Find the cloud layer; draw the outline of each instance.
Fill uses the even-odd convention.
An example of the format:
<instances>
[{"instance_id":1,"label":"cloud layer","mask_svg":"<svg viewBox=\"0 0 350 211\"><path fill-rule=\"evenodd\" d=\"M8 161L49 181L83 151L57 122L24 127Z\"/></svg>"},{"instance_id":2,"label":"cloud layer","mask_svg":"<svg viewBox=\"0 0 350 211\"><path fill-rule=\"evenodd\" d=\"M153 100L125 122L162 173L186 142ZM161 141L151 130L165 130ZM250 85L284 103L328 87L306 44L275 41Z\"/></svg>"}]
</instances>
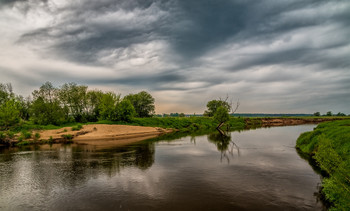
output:
<instances>
[{"instance_id":1,"label":"cloud layer","mask_svg":"<svg viewBox=\"0 0 350 211\"><path fill-rule=\"evenodd\" d=\"M295 0L291 1L269 0L261 2L236 0L226 1L197 1L127 0L77 1L27 0L15 1L7 0L0 3L0 26L4 31L0 36L0 60L1 83L10 82L14 85L15 91L26 95L46 81L51 81L57 85L72 81L103 89L116 91L125 94L147 89L156 99L156 109L158 113L169 112L202 113L208 100L229 95L241 101L240 112L263 112L280 113L329 111L350 113L350 58L350 1L307 1Z\"/></svg>"}]
</instances>

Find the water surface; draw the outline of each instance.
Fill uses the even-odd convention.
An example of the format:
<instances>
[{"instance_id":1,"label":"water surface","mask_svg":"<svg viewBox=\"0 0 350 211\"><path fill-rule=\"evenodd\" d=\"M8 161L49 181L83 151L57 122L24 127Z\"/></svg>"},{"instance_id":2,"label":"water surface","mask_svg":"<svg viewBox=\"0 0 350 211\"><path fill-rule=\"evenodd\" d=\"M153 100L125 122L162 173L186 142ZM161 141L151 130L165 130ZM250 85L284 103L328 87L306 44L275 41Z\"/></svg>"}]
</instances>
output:
<instances>
[{"instance_id":1,"label":"water surface","mask_svg":"<svg viewBox=\"0 0 350 211\"><path fill-rule=\"evenodd\" d=\"M317 197L321 181L319 175L313 171L308 162L299 157L294 147L297 138L301 132L312 130L314 125L267 128L230 133L225 136L218 133L200 136L189 136L169 141L146 141L122 147L102 148L84 145L47 145L23 148L0 148L0 210L190 210L320 210L324 209Z\"/></svg>"}]
</instances>

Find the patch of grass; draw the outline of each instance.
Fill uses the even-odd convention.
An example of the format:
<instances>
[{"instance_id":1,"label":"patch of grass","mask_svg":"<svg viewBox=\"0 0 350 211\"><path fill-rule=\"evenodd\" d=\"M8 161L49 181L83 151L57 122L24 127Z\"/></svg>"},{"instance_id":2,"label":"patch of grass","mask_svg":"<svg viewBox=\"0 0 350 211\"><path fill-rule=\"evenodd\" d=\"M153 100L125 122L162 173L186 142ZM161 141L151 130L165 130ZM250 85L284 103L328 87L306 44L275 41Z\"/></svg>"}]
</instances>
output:
<instances>
[{"instance_id":1,"label":"patch of grass","mask_svg":"<svg viewBox=\"0 0 350 211\"><path fill-rule=\"evenodd\" d=\"M216 128L218 124L213 118L207 117L154 117L150 118L134 118L130 122L112 121L99 121L94 124L118 124L127 125L144 126L155 127L168 128L177 129L181 131L187 131L208 130L212 130ZM232 130L241 130L245 128L245 123L243 118L237 118L231 117L229 121L225 124Z\"/></svg>"},{"instance_id":2,"label":"patch of grass","mask_svg":"<svg viewBox=\"0 0 350 211\"><path fill-rule=\"evenodd\" d=\"M64 138L64 143L67 143L65 144L69 143L73 143L73 140L71 140L75 137L71 134L65 134L63 135L62 136L63 140Z\"/></svg>"},{"instance_id":3,"label":"patch of grass","mask_svg":"<svg viewBox=\"0 0 350 211\"><path fill-rule=\"evenodd\" d=\"M25 130L21 131L21 133L20 137L22 137L24 139L30 139L32 137L32 133Z\"/></svg>"},{"instance_id":4,"label":"patch of grass","mask_svg":"<svg viewBox=\"0 0 350 211\"><path fill-rule=\"evenodd\" d=\"M301 134L297 141L296 147L304 153L308 154L315 159L319 167L330 176L327 178L323 179L323 187L322 191L326 199L333 204L332 210L350 210L350 125L350 120L338 120L340 121L328 122L319 124L312 132L308 132Z\"/></svg>"},{"instance_id":5,"label":"patch of grass","mask_svg":"<svg viewBox=\"0 0 350 211\"><path fill-rule=\"evenodd\" d=\"M31 142L29 141L22 141L17 143L16 142L16 146L26 146L31 144Z\"/></svg>"},{"instance_id":6,"label":"patch of grass","mask_svg":"<svg viewBox=\"0 0 350 211\"><path fill-rule=\"evenodd\" d=\"M4 141L5 140L7 136L6 135L4 132L0 131L0 141Z\"/></svg>"},{"instance_id":7,"label":"patch of grass","mask_svg":"<svg viewBox=\"0 0 350 211\"><path fill-rule=\"evenodd\" d=\"M13 139L15 135L15 132L11 131L7 131L6 134L9 139Z\"/></svg>"},{"instance_id":8,"label":"patch of grass","mask_svg":"<svg viewBox=\"0 0 350 211\"><path fill-rule=\"evenodd\" d=\"M82 129L83 127L83 125L79 124L77 125L72 127L72 131L78 131Z\"/></svg>"}]
</instances>

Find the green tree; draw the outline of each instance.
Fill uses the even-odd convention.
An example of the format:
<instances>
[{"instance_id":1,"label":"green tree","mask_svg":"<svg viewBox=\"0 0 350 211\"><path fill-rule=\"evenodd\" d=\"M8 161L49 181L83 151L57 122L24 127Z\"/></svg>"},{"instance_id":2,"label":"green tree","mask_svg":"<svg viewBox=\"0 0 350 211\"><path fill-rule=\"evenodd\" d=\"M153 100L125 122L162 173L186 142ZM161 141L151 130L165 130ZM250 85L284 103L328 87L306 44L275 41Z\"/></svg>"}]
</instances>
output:
<instances>
[{"instance_id":1,"label":"green tree","mask_svg":"<svg viewBox=\"0 0 350 211\"><path fill-rule=\"evenodd\" d=\"M90 121L97 121L100 114L99 113L99 107L101 103L104 93L102 91L98 90L89 90L87 94L87 120Z\"/></svg>"},{"instance_id":2,"label":"green tree","mask_svg":"<svg viewBox=\"0 0 350 211\"><path fill-rule=\"evenodd\" d=\"M214 120L218 122L219 124L217 128L220 128L223 124L229 120L229 114L227 108L223 106L219 106L216 111L214 115Z\"/></svg>"},{"instance_id":3,"label":"green tree","mask_svg":"<svg viewBox=\"0 0 350 211\"><path fill-rule=\"evenodd\" d=\"M31 101L29 97L27 98L25 98L21 96L17 96L16 99L16 100L19 104L19 111L20 111L19 115L21 119L25 120L29 120L30 116L30 113Z\"/></svg>"},{"instance_id":4,"label":"green tree","mask_svg":"<svg viewBox=\"0 0 350 211\"><path fill-rule=\"evenodd\" d=\"M344 113L339 112L338 111L337 116L346 116Z\"/></svg>"},{"instance_id":5,"label":"green tree","mask_svg":"<svg viewBox=\"0 0 350 211\"><path fill-rule=\"evenodd\" d=\"M117 112L118 120L120 120L128 122L134 117L136 113L134 108L130 101L128 99L124 99L119 103L117 105Z\"/></svg>"},{"instance_id":6,"label":"green tree","mask_svg":"<svg viewBox=\"0 0 350 211\"><path fill-rule=\"evenodd\" d=\"M99 119L102 120L117 120L117 111L116 107L120 100L120 95L116 95L115 93L111 92L106 92L108 93L104 93L101 99L101 101L99 105L99 112L100 116Z\"/></svg>"},{"instance_id":7,"label":"green tree","mask_svg":"<svg viewBox=\"0 0 350 211\"><path fill-rule=\"evenodd\" d=\"M330 111L329 110L326 114L326 116L333 116L332 112Z\"/></svg>"},{"instance_id":8,"label":"green tree","mask_svg":"<svg viewBox=\"0 0 350 211\"><path fill-rule=\"evenodd\" d=\"M127 99L131 102L135 109L137 118L138 117L151 117L155 112L155 106L154 104L155 100L148 92L144 91L143 91L136 94L130 94L124 97Z\"/></svg>"},{"instance_id":9,"label":"green tree","mask_svg":"<svg viewBox=\"0 0 350 211\"><path fill-rule=\"evenodd\" d=\"M61 106L58 96L58 89L53 86L51 82L47 82L41 86L39 90L36 90L32 92L33 98L33 102L31 108L32 119L36 123L45 125L50 124L58 125L62 123L66 118L64 110Z\"/></svg>"},{"instance_id":10,"label":"green tree","mask_svg":"<svg viewBox=\"0 0 350 211\"><path fill-rule=\"evenodd\" d=\"M60 101L63 105L69 109L69 115L73 116L76 122L85 122L86 120L88 103L87 92L88 87L83 85L78 85L75 83L66 83L58 90L58 94Z\"/></svg>"},{"instance_id":11,"label":"green tree","mask_svg":"<svg viewBox=\"0 0 350 211\"><path fill-rule=\"evenodd\" d=\"M6 84L1 84L0 82L0 105L4 104L7 101L14 97L14 94L12 89L12 85L10 83Z\"/></svg>"},{"instance_id":12,"label":"green tree","mask_svg":"<svg viewBox=\"0 0 350 211\"><path fill-rule=\"evenodd\" d=\"M316 116L320 116L320 112L316 112L312 115Z\"/></svg>"},{"instance_id":13,"label":"green tree","mask_svg":"<svg viewBox=\"0 0 350 211\"><path fill-rule=\"evenodd\" d=\"M223 107L228 112L230 111L231 107L228 102L227 102L223 100L212 100L207 103L207 109L204 113L204 117L205 116L213 117L214 116L216 112L219 107Z\"/></svg>"},{"instance_id":14,"label":"green tree","mask_svg":"<svg viewBox=\"0 0 350 211\"><path fill-rule=\"evenodd\" d=\"M14 125L20 122L20 115L19 117L20 112L19 108L20 106L18 102L14 99L13 98L8 100L7 101L0 105L0 126L6 128L4 129L8 129L9 127Z\"/></svg>"}]
</instances>

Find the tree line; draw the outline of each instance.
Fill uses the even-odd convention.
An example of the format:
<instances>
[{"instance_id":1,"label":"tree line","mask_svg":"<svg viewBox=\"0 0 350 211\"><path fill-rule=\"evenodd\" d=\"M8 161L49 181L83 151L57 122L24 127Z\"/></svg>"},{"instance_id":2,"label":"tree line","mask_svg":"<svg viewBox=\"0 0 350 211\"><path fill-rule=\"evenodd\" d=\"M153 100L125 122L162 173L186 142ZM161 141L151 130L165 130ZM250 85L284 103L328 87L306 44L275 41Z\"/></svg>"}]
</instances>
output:
<instances>
[{"instance_id":1,"label":"tree line","mask_svg":"<svg viewBox=\"0 0 350 211\"><path fill-rule=\"evenodd\" d=\"M46 82L38 89L33 91L31 96L25 98L14 93L11 84L0 84L0 127L6 129L23 121L31 121L35 124L46 125L50 124L55 125L59 125L71 122L93 122L101 120L124 121L129 121L134 117L151 117L155 112L154 98L147 91L142 91L136 94L130 94L123 97L119 94L112 92L104 92L100 90L89 90L87 85L79 85L75 83L67 83L59 87L55 87L51 82Z\"/></svg>"},{"instance_id":2,"label":"tree line","mask_svg":"<svg viewBox=\"0 0 350 211\"><path fill-rule=\"evenodd\" d=\"M321 114L320 112L316 112L312 115L317 116L345 116L347 115L341 112L336 113L338 114L333 114L332 111L327 111L329 112L325 112L327 113L322 115ZM349 115L350 117L350 114Z\"/></svg>"}]
</instances>

